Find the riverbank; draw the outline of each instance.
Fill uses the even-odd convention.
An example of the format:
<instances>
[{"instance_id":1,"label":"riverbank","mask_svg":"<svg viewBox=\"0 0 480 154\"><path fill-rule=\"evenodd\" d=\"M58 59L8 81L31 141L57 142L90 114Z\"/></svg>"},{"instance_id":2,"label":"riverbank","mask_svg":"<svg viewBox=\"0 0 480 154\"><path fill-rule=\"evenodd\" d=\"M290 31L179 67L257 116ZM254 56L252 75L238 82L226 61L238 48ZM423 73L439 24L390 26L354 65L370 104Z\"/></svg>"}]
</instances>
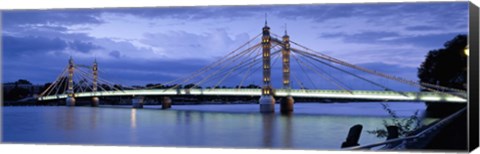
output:
<instances>
[{"instance_id":1,"label":"riverbank","mask_svg":"<svg viewBox=\"0 0 480 154\"><path fill-rule=\"evenodd\" d=\"M439 132L424 149L434 150L438 150L459 151L459 150L467 152L467 141L468 137L467 128L467 112L463 112L450 123L440 130Z\"/></svg>"}]
</instances>

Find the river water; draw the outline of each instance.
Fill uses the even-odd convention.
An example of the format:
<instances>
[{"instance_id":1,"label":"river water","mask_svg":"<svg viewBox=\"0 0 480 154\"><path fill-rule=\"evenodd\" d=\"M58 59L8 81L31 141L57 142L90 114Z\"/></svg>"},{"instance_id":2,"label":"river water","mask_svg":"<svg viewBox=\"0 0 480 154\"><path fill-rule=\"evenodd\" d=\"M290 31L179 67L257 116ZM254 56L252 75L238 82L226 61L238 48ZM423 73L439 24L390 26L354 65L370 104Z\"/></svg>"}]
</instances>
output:
<instances>
[{"instance_id":1,"label":"river water","mask_svg":"<svg viewBox=\"0 0 480 154\"><path fill-rule=\"evenodd\" d=\"M3 122L2 141L10 143L70 144L97 145L112 145L182 147L244 148L305 149L340 149L340 144L344 142L350 127L356 124L363 124L363 130L359 141L360 145L384 141L384 138L379 138L365 131L384 127L382 122L391 118L379 103L345 103L331 104L309 103L296 103L294 113L289 116L278 114L279 106L276 106L277 114L258 114L259 104L213 105L174 105L170 110L160 110L158 106L147 106L143 109L133 109L128 106L74 107L57 106L3 107ZM421 114L426 108L423 103L389 103L390 108L402 117L408 117L418 110ZM425 124L435 119L424 119Z\"/></svg>"}]
</instances>

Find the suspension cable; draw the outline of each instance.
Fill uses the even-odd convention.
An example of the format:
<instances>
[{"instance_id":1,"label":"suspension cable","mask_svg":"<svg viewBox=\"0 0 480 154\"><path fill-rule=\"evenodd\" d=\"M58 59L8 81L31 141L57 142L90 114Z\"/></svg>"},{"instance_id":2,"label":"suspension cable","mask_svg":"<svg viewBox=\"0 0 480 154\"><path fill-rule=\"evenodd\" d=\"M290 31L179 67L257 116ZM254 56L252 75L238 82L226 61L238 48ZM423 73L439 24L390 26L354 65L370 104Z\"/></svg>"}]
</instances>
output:
<instances>
[{"instance_id":1,"label":"suspension cable","mask_svg":"<svg viewBox=\"0 0 480 154\"><path fill-rule=\"evenodd\" d=\"M307 50L307 51L311 51L315 53L313 53L302 51L301 52L323 59L339 64L353 68L361 71L379 76L392 80L418 87L426 89L431 91L438 92L442 92L431 88L430 87L438 88L439 89L452 91L466 93L464 92L466 91L453 88L445 87L437 85L422 82L418 82L412 81L398 77L382 73L372 70L371 70L351 64L337 59L321 53L308 48L297 43L293 41L290 41L290 42Z\"/></svg>"},{"instance_id":2,"label":"suspension cable","mask_svg":"<svg viewBox=\"0 0 480 154\"><path fill-rule=\"evenodd\" d=\"M346 89L354 89L350 87L346 84L340 80L334 77L329 73L320 67L315 64L315 63L310 60L312 59L308 59L309 57L299 54L301 56L302 56L300 59L302 58L306 60L305 61L312 65L314 67L318 70L323 74L327 76L327 77L331 79L335 82L342 85L344 87L346 87ZM306 57L308 58L303 58Z\"/></svg>"},{"instance_id":3,"label":"suspension cable","mask_svg":"<svg viewBox=\"0 0 480 154\"><path fill-rule=\"evenodd\" d=\"M46 92L51 88L52 88L52 87L54 84L55 83L63 76L63 73L64 75L67 69L66 68L68 67L65 67L62 72L62 73L59 74L53 83L48 86L47 89L44 90L39 96L39 97L43 97Z\"/></svg>"},{"instance_id":4,"label":"suspension cable","mask_svg":"<svg viewBox=\"0 0 480 154\"><path fill-rule=\"evenodd\" d=\"M93 84L93 79L90 79L91 75L83 70L81 69L77 69L80 75L83 75L84 78L89 79ZM106 85L110 87L114 90L119 91L124 91L117 88L113 85L112 85L107 82ZM99 79L101 78L97 78L97 82L98 80ZM104 82L103 84L105 84Z\"/></svg>"},{"instance_id":5,"label":"suspension cable","mask_svg":"<svg viewBox=\"0 0 480 154\"><path fill-rule=\"evenodd\" d=\"M255 48L251 48L248 50L242 51L242 52L230 58L236 58L232 60L226 65L222 65L221 68L210 74L209 75L198 82L196 83L195 84L192 88L197 86L198 85L203 83L213 76L217 74L223 69L227 66L231 64L241 56L242 56L252 51L252 49L253 49ZM257 45L256 47L258 47Z\"/></svg>"},{"instance_id":6,"label":"suspension cable","mask_svg":"<svg viewBox=\"0 0 480 154\"><path fill-rule=\"evenodd\" d=\"M165 91L170 89L174 89L181 85L178 84L185 83L186 83L198 76L201 75L200 73L206 72L223 63L214 62L215 65L209 65L209 67L208 68L193 75L189 76L190 77L172 87L167 89L165 89ZM253 49L259 46L259 44L256 45L249 48L248 49L236 54L236 55L231 56L225 59L220 60L222 61L230 62L233 60L231 59L236 59L240 56L243 55ZM221 69L222 69L228 65L228 64L226 65L222 65ZM215 74L216 73L208 75L208 78ZM219 70L215 71L218 72ZM203 81L198 81L201 82Z\"/></svg>"},{"instance_id":7,"label":"suspension cable","mask_svg":"<svg viewBox=\"0 0 480 154\"><path fill-rule=\"evenodd\" d=\"M253 50L249 53L248 54L246 59L245 57L243 61L242 61L237 65L231 68L230 71L226 72L228 73L222 76L224 77L216 83L214 87L215 87L221 84L225 79L231 75L231 73L237 70L250 59L251 55L256 52L259 48L255 48L257 49ZM254 56L257 57L258 57L259 54L258 54L256 55Z\"/></svg>"},{"instance_id":8,"label":"suspension cable","mask_svg":"<svg viewBox=\"0 0 480 154\"><path fill-rule=\"evenodd\" d=\"M258 68L258 69L257 69L252 72L251 70L256 63L261 62L259 59L257 62L256 58L254 58L252 63L250 63L250 64L247 71L241 81L238 87L239 90L240 88L243 84L243 83L246 79L249 76L254 72L255 72L262 67L262 65L259 65Z\"/></svg>"},{"instance_id":9,"label":"suspension cable","mask_svg":"<svg viewBox=\"0 0 480 154\"><path fill-rule=\"evenodd\" d=\"M319 76L332 83L336 86L345 91L349 91L347 92L352 93L351 90L349 90L341 85L335 82L330 80L330 79L326 77L321 73L318 72L318 71L314 69L310 66L306 64L298 58L297 58L295 54L292 54L293 57L304 66L305 66L319 75Z\"/></svg>"},{"instance_id":10,"label":"suspension cable","mask_svg":"<svg viewBox=\"0 0 480 154\"><path fill-rule=\"evenodd\" d=\"M370 80L369 80L365 78L340 68L325 62L318 59L316 59L313 57L312 57L300 52L296 52L298 50L296 49L292 49L293 51L313 60L321 63L335 69L344 73L348 74L365 81L376 86L380 87L385 90L392 91L394 91L393 90L387 87Z\"/></svg>"},{"instance_id":11,"label":"suspension cable","mask_svg":"<svg viewBox=\"0 0 480 154\"><path fill-rule=\"evenodd\" d=\"M304 74L305 74L314 87L316 90L316 86L313 81L310 77L306 72L302 66L302 64L301 66L297 59L295 59L298 65L301 69ZM293 57L295 57L294 55Z\"/></svg>"},{"instance_id":12,"label":"suspension cable","mask_svg":"<svg viewBox=\"0 0 480 154\"><path fill-rule=\"evenodd\" d=\"M61 88L63 88L60 86L68 84L68 80L66 84L64 84L65 80L67 80L68 77L65 77L61 79L60 83L59 87L60 85L59 89L58 87L55 93L55 95L58 95L58 93L60 89Z\"/></svg>"},{"instance_id":13,"label":"suspension cable","mask_svg":"<svg viewBox=\"0 0 480 154\"><path fill-rule=\"evenodd\" d=\"M410 85L426 89L433 92L440 93L448 95L451 95L456 96L461 98L465 98L465 96L445 92L430 88L430 87L423 86L415 83L413 82L409 82L406 84L410 84ZM305 53L311 56L315 56L315 57L324 59L325 58L319 57L316 55L304 52L305 51L299 51ZM393 80L391 77L393 76L381 76L387 78L387 79L391 79ZM365 72L367 70L361 70ZM345 66L347 65L341 64ZM407 82L403 82L401 83L405 83ZM394 80L396 81L397 81L399 80ZM337 63L336 61L335 63ZM354 67L356 67L355 65ZM371 71L370 69L369 71ZM369 73L368 71L367 73Z\"/></svg>"},{"instance_id":14,"label":"suspension cable","mask_svg":"<svg viewBox=\"0 0 480 154\"><path fill-rule=\"evenodd\" d=\"M237 51L249 44L251 42L258 38L262 34L258 34L258 35L254 37L236 49L232 51L224 56L220 58L220 60L215 62L200 69L187 76L181 77L165 83L164 85L167 85L175 82L179 80L187 80L190 78L198 76L198 75L195 74L200 74L206 70L207 70L212 67L214 67L221 63L228 60L228 57L235 53ZM156 88L162 85L154 85L156 86L146 87L149 88ZM256 46L260 44L257 44L253 46ZM189 82L187 81L182 81L185 82Z\"/></svg>"},{"instance_id":15,"label":"suspension cable","mask_svg":"<svg viewBox=\"0 0 480 154\"><path fill-rule=\"evenodd\" d=\"M107 87L112 89L115 90L114 86L113 89L111 85L98 82L97 83L97 88L99 88L103 90L104 91L108 91L110 90L106 90L102 85L107 85ZM84 74L78 74L85 78L87 76L89 76L89 74L85 74L85 72L81 72ZM86 79L93 83L93 79L87 77ZM93 92L93 87L92 90Z\"/></svg>"},{"instance_id":16,"label":"suspension cable","mask_svg":"<svg viewBox=\"0 0 480 154\"><path fill-rule=\"evenodd\" d=\"M80 86L79 85L81 81L82 80L78 78L80 77L74 75L72 78L75 80L73 81L78 81L78 82L75 87L75 83L73 86L73 92L76 93L75 89L76 87L78 92L79 89L82 90L82 87Z\"/></svg>"},{"instance_id":17,"label":"suspension cable","mask_svg":"<svg viewBox=\"0 0 480 154\"><path fill-rule=\"evenodd\" d=\"M258 59L261 59L262 57L258 55L262 54L259 52L253 59L253 61L248 62L250 63L245 63L238 65L237 65L235 69L237 69L242 68L242 67L247 65L251 63L251 64L256 63L254 62ZM272 56L278 53L280 51L276 51L271 54ZM275 45L271 48L274 49L276 49L274 48L278 45Z\"/></svg>"}]
</instances>

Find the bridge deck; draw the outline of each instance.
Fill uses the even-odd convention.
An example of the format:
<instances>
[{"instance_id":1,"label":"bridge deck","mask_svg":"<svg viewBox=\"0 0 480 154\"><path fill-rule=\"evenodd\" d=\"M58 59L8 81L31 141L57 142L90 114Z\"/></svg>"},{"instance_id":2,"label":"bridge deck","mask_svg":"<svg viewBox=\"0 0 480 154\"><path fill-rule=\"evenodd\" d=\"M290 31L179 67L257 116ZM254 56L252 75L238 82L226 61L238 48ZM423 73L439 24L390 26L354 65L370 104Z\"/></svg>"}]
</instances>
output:
<instances>
[{"instance_id":1,"label":"bridge deck","mask_svg":"<svg viewBox=\"0 0 480 154\"><path fill-rule=\"evenodd\" d=\"M335 90L324 90L302 89L290 89L290 95L295 98L298 97L317 98L336 99L349 99L370 100L407 101L418 101L425 102L423 101L438 102L452 102L465 103L468 101L464 98L458 96L465 96L461 94L453 95L443 93L425 92L406 92L382 91L355 90L351 91ZM100 97L115 96L172 96L170 95L199 96L201 95L206 96L261 96L261 89L147 89L145 90L134 90L114 91L90 92L76 93L74 97L92 97L96 96ZM38 100L48 100L63 99L67 97L66 93L59 95L55 95L39 97ZM285 89L276 89L274 93L276 97L284 97L288 95L288 91Z\"/></svg>"}]
</instances>

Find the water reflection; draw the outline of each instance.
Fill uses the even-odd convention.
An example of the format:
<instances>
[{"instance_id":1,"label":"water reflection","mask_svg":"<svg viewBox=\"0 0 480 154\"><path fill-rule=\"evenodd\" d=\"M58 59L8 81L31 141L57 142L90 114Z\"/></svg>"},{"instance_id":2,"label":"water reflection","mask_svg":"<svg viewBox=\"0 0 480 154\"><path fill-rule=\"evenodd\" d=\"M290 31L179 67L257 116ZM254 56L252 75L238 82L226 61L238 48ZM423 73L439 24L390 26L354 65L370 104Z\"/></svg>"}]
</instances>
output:
<instances>
[{"instance_id":1,"label":"water reflection","mask_svg":"<svg viewBox=\"0 0 480 154\"><path fill-rule=\"evenodd\" d=\"M180 125L182 121L182 117L184 117L182 115L183 111L177 111L179 112L175 112L176 125L179 126Z\"/></svg>"},{"instance_id":2,"label":"water reflection","mask_svg":"<svg viewBox=\"0 0 480 154\"><path fill-rule=\"evenodd\" d=\"M25 143L33 140L39 143L51 143L121 145L198 147L254 148L320 149L338 149L344 138L350 126L360 123L364 126L364 130L372 130L383 127L383 120L390 118L386 116L348 116L309 114L301 114L315 111L332 112L340 108L337 112L344 113L373 111L371 104L346 106L331 104L322 105L312 104L298 104L295 113L289 115L273 114L243 113L233 112L239 110L258 110L258 105L238 105L232 106L232 112L160 110L101 108L77 107L72 108L64 107L11 107L4 110L4 141ZM358 143L363 144L385 141L373 135L363 133ZM404 115L419 109L407 106L398 111ZM230 106L221 105L215 106L211 105L204 107L223 111ZM194 110L204 106L184 106L184 108ZM384 112L381 107L375 112ZM349 106L351 110L344 110Z\"/></svg>"},{"instance_id":3,"label":"water reflection","mask_svg":"<svg viewBox=\"0 0 480 154\"><path fill-rule=\"evenodd\" d=\"M76 115L75 111L76 111L74 107L67 107L67 108L64 113L65 116L60 118L64 119L61 121L66 121L62 123L65 130L73 130L75 127L75 115Z\"/></svg>"},{"instance_id":4,"label":"water reflection","mask_svg":"<svg viewBox=\"0 0 480 154\"><path fill-rule=\"evenodd\" d=\"M269 148L273 147L273 143L274 131L273 126L275 119L275 114L262 114L261 117L262 115L263 133L263 147Z\"/></svg>"},{"instance_id":5,"label":"water reflection","mask_svg":"<svg viewBox=\"0 0 480 154\"><path fill-rule=\"evenodd\" d=\"M130 118L131 128L136 128L137 126L137 124L135 123L137 123L136 119L137 121L136 114L136 109L132 108L131 111Z\"/></svg>"},{"instance_id":6,"label":"water reflection","mask_svg":"<svg viewBox=\"0 0 480 154\"><path fill-rule=\"evenodd\" d=\"M91 129L95 129L97 124L97 120L98 108L93 108L91 111L90 122L90 127Z\"/></svg>"},{"instance_id":7,"label":"water reflection","mask_svg":"<svg viewBox=\"0 0 480 154\"><path fill-rule=\"evenodd\" d=\"M293 130L292 129L292 115L291 113L289 114L284 114L283 113L282 118L284 121L284 128L283 146L286 148L292 148L292 140L293 142L292 134Z\"/></svg>"}]
</instances>

